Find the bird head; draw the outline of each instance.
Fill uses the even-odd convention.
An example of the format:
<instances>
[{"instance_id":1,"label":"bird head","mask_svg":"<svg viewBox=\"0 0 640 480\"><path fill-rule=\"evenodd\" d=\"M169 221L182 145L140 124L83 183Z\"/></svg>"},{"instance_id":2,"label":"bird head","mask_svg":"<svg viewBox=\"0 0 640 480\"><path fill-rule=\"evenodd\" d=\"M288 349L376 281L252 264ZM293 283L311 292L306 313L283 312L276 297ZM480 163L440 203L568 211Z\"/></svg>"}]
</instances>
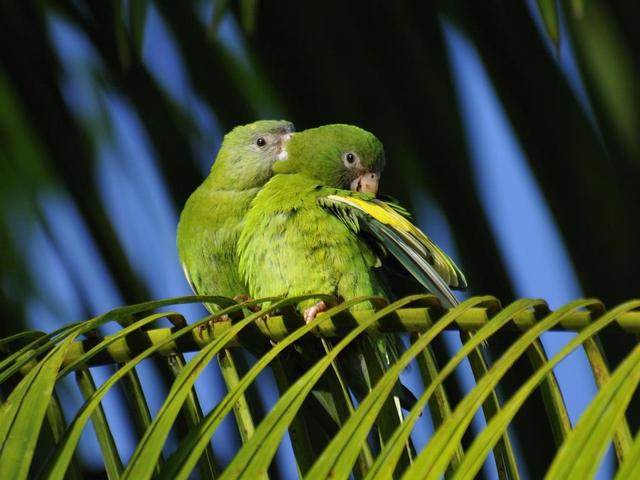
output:
<instances>
[{"instance_id":1,"label":"bird head","mask_svg":"<svg viewBox=\"0 0 640 480\"><path fill-rule=\"evenodd\" d=\"M333 124L311 129L296 133L286 145L286 158L274 165L274 173L299 173L319 181L325 186L347 189L377 194L380 176L385 164L384 150L381 142L371 133L358 127L342 124Z\"/></svg>"},{"instance_id":2,"label":"bird head","mask_svg":"<svg viewBox=\"0 0 640 480\"><path fill-rule=\"evenodd\" d=\"M284 120L262 120L236 127L226 134L211 170L210 178L219 183L224 183L235 190L249 189L262 186L273 174L272 168L275 162L286 158L287 153L285 147L294 132L294 127L292 123Z\"/></svg>"}]
</instances>

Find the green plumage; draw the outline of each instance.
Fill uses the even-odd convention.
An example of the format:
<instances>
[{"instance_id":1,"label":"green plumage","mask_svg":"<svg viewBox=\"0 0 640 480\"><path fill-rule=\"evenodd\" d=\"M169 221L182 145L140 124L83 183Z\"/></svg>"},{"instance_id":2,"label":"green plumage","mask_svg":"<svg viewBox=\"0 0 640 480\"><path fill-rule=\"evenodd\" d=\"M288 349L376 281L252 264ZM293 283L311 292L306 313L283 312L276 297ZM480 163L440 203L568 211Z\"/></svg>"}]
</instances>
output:
<instances>
[{"instance_id":1,"label":"green plumage","mask_svg":"<svg viewBox=\"0 0 640 480\"><path fill-rule=\"evenodd\" d=\"M250 295L257 298L279 295L293 296L321 292L335 295L343 300L359 296L384 295L384 290L375 273L375 268L379 261L374 251L337 217L320 207L318 200L340 190L325 187L317 180L298 173L275 176L257 195L247 216L239 244L240 262L240 272L249 287ZM301 305L307 307L313 304L312 300ZM360 308L372 308L366 302Z\"/></svg>"},{"instance_id":2,"label":"green plumage","mask_svg":"<svg viewBox=\"0 0 640 480\"><path fill-rule=\"evenodd\" d=\"M329 125L291 135L292 124L282 121L262 121L236 128L226 135L210 174L188 200L181 215L177 238L180 259L191 286L197 294L233 296L243 294L258 298L273 296L291 296L312 293L330 293L343 300L361 296L382 296L393 300L394 294L387 281L390 266L404 268L403 275L414 278L444 299L453 297L448 286L465 286L464 277L450 259L407 219L404 209L375 199L379 177L385 162L383 146L375 136L359 128L346 125ZM361 357L374 361L378 372L384 369L397 349L397 337L384 335L372 341L366 336L346 354L345 366L360 397L374 379L369 377ZM307 301L298 306L302 312L315 312L315 301ZM372 308L367 302L354 308Z\"/></svg>"},{"instance_id":3,"label":"green plumage","mask_svg":"<svg viewBox=\"0 0 640 480\"><path fill-rule=\"evenodd\" d=\"M253 297L315 293L333 294L345 300L364 295L394 296L384 282L384 268L391 256L404 267L406 275L412 276L444 301L456 301L448 287L466 287L466 282L461 272L447 256L407 219L407 213L401 208L376 199L370 194L346 190L368 175L379 175L385 164L384 151L381 143L370 133L350 125L328 125L295 134L287 146L288 158L274 166L275 176L264 186L252 202L238 246L240 273ZM300 309L307 308L311 302L305 302ZM367 303L359 308L371 308Z\"/></svg>"},{"instance_id":4,"label":"green plumage","mask_svg":"<svg viewBox=\"0 0 640 480\"><path fill-rule=\"evenodd\" d=\"M237 243L249 205L259 190L273 174L273 165L282 155L283 149L293 129L293 125L285 121L259 121L248 125L237 127L225 136L209 175L188 199L182 212L177 233L177 243L179 255L186 276L194 292L203 295L218 295L231 297L248 293L247 287L238 274Z\"/></svg>"},{"instance_id":5,"label":"green plumage","mask_svg":"<svg viewBox=\"0 0 640 480\"><path fill-rule=\"evenodd\" d=\"M361 295L383 295L384 291L374 271L378 258L373 250L338 218L320 206L319 199L338 192L338 188L347 188L354 179L364 171L380 172L384 165L384 153L381 143L371 134L359 128L346 125L331 125L296 133L287 146L288 158L273 169L277 175L268 182L254 200L239 241L240 272L252 296L293 295L308 293L330 293L346 300ZM353 165L348 167L342 157L350 151L358 156ZM304 302L301 308L307 308L314 301ZM371 308L367 303L360 308Z\"/></svg>"},{"instance_id":6,"label":"green plumage","mask_svg":"<svg viewBox=\"0 0 640 480\"><path fill-rule=\"evenodd\" d=\"M287 146L288 158L274 166L275 175L261 190L252 202L238 244L240 273L252 297L289 296L313 293L332 294L343 300L364 296L383 296L390 300L395 296L385 279L389 279L388 265L404 267L404 275L414 278L425 287L439 296L443 302L456 302L448 286L466 286L464 276L451 260L407 219L408 213L400 207L377 200L373 194L350 191L346 189L377 191L377 181L385 163L384 150L378 139L370 133L356 127L345 125L329 125L295 134ZM364 336L346 352L343 364L352 388L361 398L377 379L370 376L367 365L379 373L386 369L401 347L398 336L382 335L375 338ZM404 406L412 405L412 394L399 384L395 392ZM317 305L311 300L298 305L301 312L313 312ZM367 301L353 308L371 308Z\"/></svg>"}]
</instances>

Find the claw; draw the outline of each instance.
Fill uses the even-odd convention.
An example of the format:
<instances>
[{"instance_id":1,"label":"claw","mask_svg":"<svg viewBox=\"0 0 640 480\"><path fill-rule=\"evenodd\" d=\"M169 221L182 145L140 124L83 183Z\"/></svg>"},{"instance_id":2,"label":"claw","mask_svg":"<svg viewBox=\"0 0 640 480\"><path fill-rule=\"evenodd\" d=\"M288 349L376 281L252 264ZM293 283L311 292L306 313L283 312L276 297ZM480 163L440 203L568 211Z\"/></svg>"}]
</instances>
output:
<instances>
[{"instance_id":1,"label":"claw","mask_svg":"<svg viewBox=\"0 0 640 480\"><path fill-rule=\"evenodd\" d=\"M320 301L313 306L305 310L303 315L305 323L308 323L315 319L316 316L320 313L328 310L328 306L324 301Z\"/></svg>"}]
</instances>

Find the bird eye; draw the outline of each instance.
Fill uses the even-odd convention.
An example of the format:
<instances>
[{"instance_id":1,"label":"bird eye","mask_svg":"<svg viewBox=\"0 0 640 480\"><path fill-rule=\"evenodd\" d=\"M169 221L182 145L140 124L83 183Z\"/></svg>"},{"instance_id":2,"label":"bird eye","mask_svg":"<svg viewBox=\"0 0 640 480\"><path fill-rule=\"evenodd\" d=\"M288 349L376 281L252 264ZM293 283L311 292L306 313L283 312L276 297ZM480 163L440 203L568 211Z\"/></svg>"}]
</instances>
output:
<instances>
[{"instance_id":1,"label":"bird eye","mask_svg":"<svg viewBox=\"0 0 640 480\"><path fill-rule=\"evenodd\" d=\"M262 137L258 137L256 141L256 145L259 147L262 147L266 145L266 140Z\"/></svg>"},{"instance_id":2,"label":"bird eye","mask_svg":"<svg viewBox=\"0 0 640 480\"><path fill-rule=\"evenodd\" d=\"M350 166L351 166L355 163L357 158L356 154L352 153L353 152L349 152L344 155L344 159L345 165Z\"/></svg>"}]
</instances>

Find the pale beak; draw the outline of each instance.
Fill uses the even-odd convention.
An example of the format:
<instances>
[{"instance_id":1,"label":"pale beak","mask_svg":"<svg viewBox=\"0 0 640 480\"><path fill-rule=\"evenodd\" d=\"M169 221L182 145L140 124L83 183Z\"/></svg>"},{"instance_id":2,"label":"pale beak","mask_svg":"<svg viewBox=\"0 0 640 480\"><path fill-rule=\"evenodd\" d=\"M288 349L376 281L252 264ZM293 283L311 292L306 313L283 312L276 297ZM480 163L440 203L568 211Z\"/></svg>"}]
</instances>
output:
<instances>
[{"instance_id":1,"label":"pale beak","mask_svg":"<svg viewBox=\"0 0 640 480\"><path fill-rule=\"evenodd\" d=\"M280 147L280 150L276 157L277 161L287 160L288 156L288 153L286 149L286 145L293 135L293 132L281 136L280 144L279 149Z\"/></svg>"},{"instance_id":2,"label":"pale beak","mask_svg":"<svg viewBox=\"0 0 640 480\"><path fill-rule=\"evenodd\" d=\"M375 172L365 172L352 181L349 188L353 191L371 193L375 195L377 194L379 184L380 174Z\"/></svg>"}]
</instances>

